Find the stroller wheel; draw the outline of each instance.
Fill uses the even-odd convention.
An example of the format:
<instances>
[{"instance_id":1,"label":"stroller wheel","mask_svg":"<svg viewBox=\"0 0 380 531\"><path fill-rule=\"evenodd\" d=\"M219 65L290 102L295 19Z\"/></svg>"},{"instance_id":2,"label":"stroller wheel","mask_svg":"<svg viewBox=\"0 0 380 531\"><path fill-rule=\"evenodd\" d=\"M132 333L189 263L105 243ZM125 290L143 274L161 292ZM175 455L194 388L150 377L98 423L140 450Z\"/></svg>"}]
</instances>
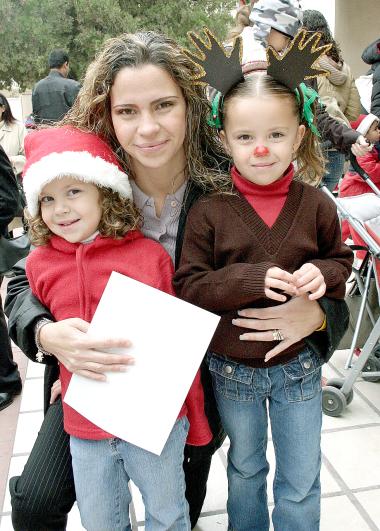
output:
<instances>
[{"instance_id":1,"label":"stroller wheel","mask_svg":"<svg viewBox=\"0 0 380 531\"><path fill-rule=\"evenodd\" d=\"M335 417L340 416L347 404L346 398L344 394L340 390L335 387L327 385L322 388L322 407L323 411L326 415Z\"/></svg>"},{"instance_id":2,"label":"stroller wheel","mask_svg":"<svg viewBox=\"0 0 380 531\"><path fill-rule=\"evenodd\" d=\"M373 349L375 350L373 350L371 355L375 356L378 359L380 359L380 344L379 344Z\"/></svg>"},{"instance_id":3,"label":"stroller wheel","mask_svg":"<svg viewBox=\"0 0 380 531\"><path fill-rule=\"evenodd\" d=\"M330 378L332 379L328 379L326 385L340 389L342 388L344 383L344 379L342 378ZM352 402L354 395L353 389L351 389L348 394L349 395L345 395L346 400L346 404L348 405Z\"/></svg>"},{"instance_id":4,"label":"stroller wheel","mask_svg":"<svg viewBox=\"0 0 380 531\"><path fill-rule=\"evenodd\" d=\"M362 372L362 378L366 381L372 382L376 382L380 380L380 376L373 376L369 373L374 372L379 372L380 370L380 359L372 355L368 357L367 361L364 366Z\"/></svg>"}]
</instances>

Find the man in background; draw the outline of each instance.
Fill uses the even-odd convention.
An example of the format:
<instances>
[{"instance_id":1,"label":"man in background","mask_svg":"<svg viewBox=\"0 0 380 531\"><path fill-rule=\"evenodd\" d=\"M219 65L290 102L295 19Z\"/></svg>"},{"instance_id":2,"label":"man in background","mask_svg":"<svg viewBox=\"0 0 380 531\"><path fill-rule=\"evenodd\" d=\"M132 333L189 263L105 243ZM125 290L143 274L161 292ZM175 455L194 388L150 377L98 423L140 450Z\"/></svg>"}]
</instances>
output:
<instances>
[{"instance_id":1,"label":"man in background","mask_svg":"<svg viewBox=\"0 0 380 531\"><path fill-rule=\"evenodd\" d=\"M13 360L11 345L9 337L0 295L0 411L10 405L13 401L13 397L21 392L22 384L17 365ZM0 145L0 238L6 234L8 225L17 213L19 194L15 176L10 162L2 147ZM0 287L2 282L2 277L0 273Z\"/></svg>"},{"instance_id":2,"label":"man in background","mask_svg":"<svg viewBox=\"0 0 380 531\"><path fill-rule=\"evenodd\" d=\"M80 88L80 84L76 81L67 78L69 71L69 57L66 51L59 49L55 49L50 53L48 61L50 70L48 76L37 82L34 87L32 93L32 102L34 119L36 123L45 123L50 124L61 120L73 104Z\"/></svg>"}]
</instances>

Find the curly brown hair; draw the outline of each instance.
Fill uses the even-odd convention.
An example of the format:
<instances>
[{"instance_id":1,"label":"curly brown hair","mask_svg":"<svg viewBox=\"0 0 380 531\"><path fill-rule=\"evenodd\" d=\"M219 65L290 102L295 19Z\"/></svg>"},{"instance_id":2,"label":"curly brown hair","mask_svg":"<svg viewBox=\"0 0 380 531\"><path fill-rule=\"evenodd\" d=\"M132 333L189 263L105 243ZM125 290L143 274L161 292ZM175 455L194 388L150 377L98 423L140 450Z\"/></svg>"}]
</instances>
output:
<instances>
[{"instance_id":1,"label":"curly brown hair","mask_svg":"<svg viewBox=\"0 0 380 531\"><path fill-rule=\"evenodd\" d=\"M300 93L301 102L298 104L296 93L263 72L255 72L246 76L245 80L237 85L229 92L224 101L223 110L223 120L224 122L229 103L233 98L238 97L270 95L288 100L292 107L294 115L298 117L299 124L305 124L305 133L295 157L296 162L295 175L298 179L313 185L318 185L324 173L324 162L318 138L311 130L306 122L301 116L301 111L303 107L303 97ZM314 124L315 122L315 109L314 111Z\"/></svg>"},{"instance_id":2,"label":"curly brown hair","mask_svg":"<svg viewBox=\"0 0 380 531\"><path fill-rule=\"evenodd\" d=\"M61 124L70 124L83 130L92 131L104 138L111 146L127 173L134 179L134 172L127 153L122 148L116 137L111 118L110 91L118 72L126 67L136 68L142 65L154 65L167 72L182 91L186 104L186 131L184 145L186 165L185 176L196 183L205 191L222 191L232 188L228 174L229 160L225 153L217 133L206 123L210 108L204 88L194 83L193 79L197 72L195 65L188 59L178 44L164 35L149 31L132 34L125 34L107 40L93 62L89 65L80 91L73 106Z\"/></svg>"},{"instance_id":3,"label":"curly brown hair","mask_svg":"<svg viewBox=\"0 0 380 531\"><path fill-rule=\"evenodd\" d=\"M108 188L98 187L100 195L99 199L102 212L101 220L98 229L101 236L117 239L121 238L129 231L138 228L141 224L141 216L140 212L130 199L123 197L118 193ZM31 243L36 246L47 244L53 234L42 219L41 208L36 216L31 216L27 209L25 209L25 215L28 225L28 232Z\"/></svg>"}]
</instances>

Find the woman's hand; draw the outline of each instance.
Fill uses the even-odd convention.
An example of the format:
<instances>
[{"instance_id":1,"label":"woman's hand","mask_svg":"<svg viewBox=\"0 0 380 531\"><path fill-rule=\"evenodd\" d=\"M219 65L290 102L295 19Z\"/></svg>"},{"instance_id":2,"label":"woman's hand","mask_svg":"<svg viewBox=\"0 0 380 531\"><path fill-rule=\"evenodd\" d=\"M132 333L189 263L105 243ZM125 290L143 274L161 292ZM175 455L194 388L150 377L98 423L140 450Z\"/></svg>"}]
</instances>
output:
<instances>
[{"instance_id":1,"label":"woman's hand","mask_svg":"<svg viewBox=\"0 0 380 531\"><path fill-rule=\"evenodd\" d=\"M257 309L246 309L238 312L239 318L233 320L233 324L237 326L249 329L254 329L256 332L248 332L241 335L240 339L246 341L274 341L273 331L278 330L284 338L283 340L267 353L265 360L266 361L280 353L290 346L313 332L320 327L324 319L324 315L323 311L317 302L309 300L307 294L294 298L283 304L273 307Z\"/></svg>"},{"instance_id":2,"label":"woman's hand","mask_svg":"<svg viewBox=\"0 0 380 531\"><path fill-rule=\"evenodd\" d=\"M51 389L50 404L53 404L57 398L61 395L61 383L59 379L53 383Z\"/></svg>"},{"instance_id":3,"label":"woman's hand","mask_svg":"<svg viewBox=\"0 0 380 531\"><path fill-rule=\"evenodd\" d=\"M131 342L126 339L117 339L113 338L95 339L87 336L87 331L90 323L78 318L72 318L44 325L41 329L39 339L43 349L55 356L70 372L95 380L106 380L105 371L122 372L127 370L127 365L133 364L133 358L123 354L112 354L106 351L113 348L123 348L131 346Z\"/></svg>"}]
</instances>

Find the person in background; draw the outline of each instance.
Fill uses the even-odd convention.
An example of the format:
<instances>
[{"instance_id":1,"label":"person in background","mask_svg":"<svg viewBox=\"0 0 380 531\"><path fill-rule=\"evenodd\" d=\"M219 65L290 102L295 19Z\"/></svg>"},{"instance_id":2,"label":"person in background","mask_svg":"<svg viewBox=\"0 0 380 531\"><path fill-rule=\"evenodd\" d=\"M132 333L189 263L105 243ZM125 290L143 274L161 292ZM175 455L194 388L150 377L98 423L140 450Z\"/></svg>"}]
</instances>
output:
<instances>
[{"instance_id":1,"label":"person in background","mask_svg":"<svg viewBox=\"0 0 380 531\"><path fill-rule=\"evenodd\" d=\"M375 184L380 188L380 158L379 153L380 147L379 143L380 139L379 118L372 114L362 114L355 122L351 122L352 127L365 136L365 137L372 147L371 151L361 157L357 157L357 162ZM350 167L348 172L344 176L339 188L339 197L355 196L374 192L361 176ZM357 233L352 229L347 220L343 220L342 225L342 239L346 240L350 235L355 245L361 245L365 247L366 245ZM365 255L365 251L359 250L355 252L358 259L363 259Z\"/></svg>"},{"instance_id":2,"label":"person in background","mask_svg":"<svg viewBox=\"0 0 380 531\"><path fill-rule=\"evenodd\" d=\"M270 45L281 54L287 48L297 32L302 26L302 12L298 0L259 0L252 5L247 5L244 9L250 8L249 22L253 25L253 32L247 32L245 38L243 37L243 72L246 74L253 71L266 69L262 64L266 62L265 46ZM323 104L317 107L317 127L323 141L329 141L334 148L345 153L349 149L357 156L364 155L370 148L364 137L343 123L330 116ZM316 79L306 81L312 88L317 89ZM252 33L260 47L253 45L250 41ZM255 50L255 54L246 53L244 49Z\"/></svg>"},{"instance_id":3,"label":"person in background","mask_svg":"<svg viewBox=\"0 0 380 531\"><path fill-rule=\"evenodd\" d=\"M48 76L37 82L34 86L32 92L32 103L34 120L36 124L50 124L55 123L62 119L72 106L80 89L80 85L76 80L68 79L69 69L69 57L66 51L61 49L55 49L50 54L48 60L50 71Z\"/></svg>"},{"instance_id":4,"label":"person in background","mask_svg":"<svg viewBox=\"0 0 380 531\"><path fill-rule=\"evenodd\" d=\"M317 81L320 100L326 107L328 114L349 127L351 122L357 119L360 113L360 100L357 88L349 66L343 59L338 43L334 40L327 22L323 14L316 10L304 10L303 15L303 27L311 32L319 31L322 35L319 45L331 44L331 49L317 61L319 67L330 73L326 76L318 76ZM331 141L326 141L322 147L327 157L326 173L322 182L332 192L335 188L344 172L345 155L332 147Z\"/></svg>"},{"instance_id":5,"label":"person in background","mask_svg":"<svg viewBox=\"0 0 380 531\"><path fill-rule=\"evenodd\" d=\"M24 125L16 119L13 115L8 101L4 94L0 93L0 144L10 160L15 174L18 175L22 172L25 162L24 140L27 133Z\"/></svg>"},{"instance_id":6,"label":"person in background","mask_svg":"<svg viewBox=\"0 0 380 531\"><path fill-rule=\"evenodd\" d=\"M0 296L0 411L10 405L13 401L13 397L21 392L22 384L17 365L13 360L12 350L2 304ZM6 234L8 225L15 216L18 208L18 189L11 163L3 148L0 145L0 238ZM0 287L2 282L3 278L0 274Z\"/></svg>"},{"instance_id":7,"label":"person in background","mask_svg":"<svg viewBox=\"0 0 380 531\"><path fill-rule=\"evenodd\" d=\"M366 75L372 75L372 88L370 100L370 108L366 111L376 115L380 119L380 39L378 38L366 47L363 52L361 58L366 64L370 65L370 68Z\"/></svg>"}]
</instances>

